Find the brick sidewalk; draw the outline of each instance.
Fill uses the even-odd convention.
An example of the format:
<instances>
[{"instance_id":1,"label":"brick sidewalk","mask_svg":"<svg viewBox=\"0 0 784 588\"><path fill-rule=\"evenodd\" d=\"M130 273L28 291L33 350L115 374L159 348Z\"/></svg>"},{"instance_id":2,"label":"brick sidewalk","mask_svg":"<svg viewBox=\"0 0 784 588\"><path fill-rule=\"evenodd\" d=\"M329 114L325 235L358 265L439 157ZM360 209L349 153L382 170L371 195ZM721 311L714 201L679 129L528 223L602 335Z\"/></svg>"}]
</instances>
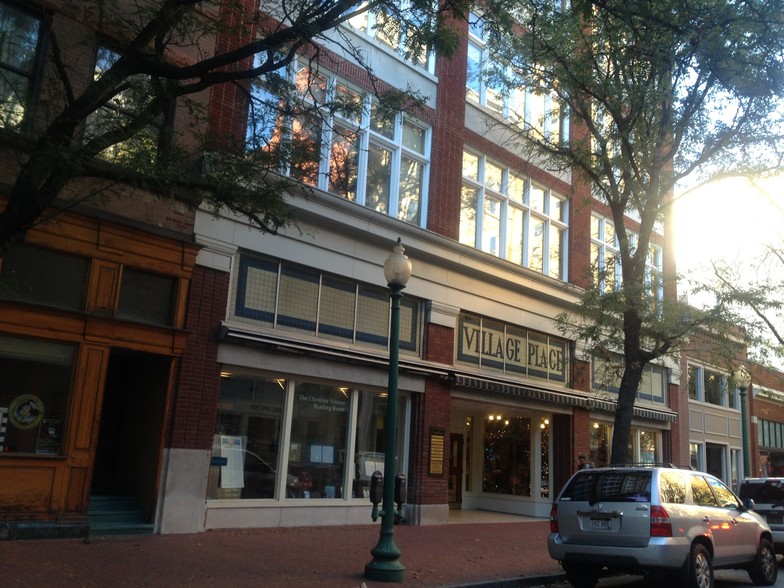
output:
<instances>
[{"instance_id":1,"label":"brick sidewalk","mask_svg":"<svg viewBox=\"0 0 784 588\"><path fill-rule=\"evenodd\" d=\"M197 534L95 539L88 543L78 540L0 541L0 582L3 586L56 587L195 587L208 586L282 588L349 588L391 586L386 583L368 581L363 577L364 567L371 559L370 550L378 540L378 525L337 527L289 528L213 531ZM547 555L546 540L550 525L546 520L531 519L527 522L395 527L395 543L402 552L401 561L406 568L405 581L396 585L426 587L453 586L489 581L561 573L561 567Z\"/></svg>"}]
</instances>

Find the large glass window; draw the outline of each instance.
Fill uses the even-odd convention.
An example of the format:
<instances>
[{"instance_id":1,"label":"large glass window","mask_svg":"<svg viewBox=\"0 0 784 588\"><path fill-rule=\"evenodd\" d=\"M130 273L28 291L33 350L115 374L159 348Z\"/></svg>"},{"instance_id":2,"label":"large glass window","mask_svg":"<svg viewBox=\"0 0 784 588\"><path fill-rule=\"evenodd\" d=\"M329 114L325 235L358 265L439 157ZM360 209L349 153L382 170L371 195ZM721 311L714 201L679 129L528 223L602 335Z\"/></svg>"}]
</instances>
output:
<instances>
[{"instance_id":1,"label":"large glass window","mask_svg":"<svg viewBox=\"0 0 784 588\"><path fill-rule=\"evenodd\" d=\"M597 215L591 215L591 238L590 251L594 282L605 292L617 290L621 287L621 264L618 237L615 225L611 220ZM651 244L646 260L645 286L647 295L652 304L659 305L663 299L663 251L661 247ZM627 235L632 250L636 249L637 235L627 231Z\"/></svg>"},{"instance_id":2,"label":"large glass window","mask_svg":"<svg viewBox=\"0 0 784 588\"><path fill-rule=\"evenodd\" d=\"M235 283L232 315L240 321L347 343L387 349L388 341L390 304L388 290L296 265L283 263L267 258L242 254L239 260ZM407 295L401 299L400 352L406 354L419 354L421 328L421 300Z\"/></svg>"},{"instance_id":3,"label":"large glass window","mask_svg":"<svg viewBox=\"0 0 784 588\"><path fill-rule=\"evenodd\" d=\"M409 115L389 113L370 97L353 89L331 74L316 71L309 65L296 62L288 74L288 80L271 76L255 81L252 86L246 140L248 151L264 154L265 159L282 172L304 183L332 193L377 211L419 226L424 226L430 151L430 128Z\"/></svg>"},{"instance_id":4,"label":"large glass window","mask_svg":"<svg viewBox=\"0 0 784 588\"><path fill-rule=\"evenodd\" d=\"M523 496L531 496L531 419L524 417L506 417L502 415L490 415L485 421L484 439L483 492Z\"/></svg>"},{"instance_id":5,"label":"large glass window","mask_svg":"<svg viewBox=\"0 0 784 588\"><path fill-rule=\"evenodd\" d=\"M153 95L150 86L149 76L132 76L125 88L116 94L100 108L87 118L86 137L88 141L99 137L133 121L145 107ZM158 146L164 123L164 117L157 117L154 122L141 129L125 141L117 142L101 151L101 157L113 162L136 166L153 166L158 158ZM102 46L97 52L94 76L97 81L120 57L119 53Z\"/></svg>"},{"instance_id":6,"label":"large glass window","mask_svg":"<svg viewBox=\"0 0 784 588\"><path fill-rule=\"evenodd\" d=\"M0 3L0 123L4 128L17 129L23 121L31 100L36 67L36 58L39 46L41 30L41 23L39 19L5 3Z\"/></svg>"},{"instance_id":7,"label":"large glass window","mask_svg":"<svg viewBox=\"0 0 784 588\"><path fill-rule=\"evenodd\" d=\"M618 394L622 375L623 365L621 356L614 356L610 358L594 355L592 362L592 386L594 390ZM636 396L640 400L651 402L657 404L666 404L667 400L666 390L667 386L667 370L661 366L649 363L643 368L643 372Z\"/></svg>"},{"instance_id":8,"label":"large glass window","mask_svg":"<svg viewBox=\"0 0 784 588\"><path fill-rule=\"evenodd\" d=\"M173 325L173 314L178 280L174 278L125 267L122 273L120 295L116 317L158 325Z\"/></svg>"},{"instance_id":9,"label":"large glass window","mask_svg":"<svg viewBox=\"0 0 784 588\"><path fill-rule=\"evenodd\" d=\"M728 386L729 378L721 372L693 364L689 364L687 373L688 375L688 387L689 399L710 404L732 408L736 408L735 393L728 390Z\"/></svg>"},{"instance_id":10,"label":"large glass window","mask_svg":"<svg viewBox=\"0 0 784 588\"><path fill-rule=\"evenodd\" d=\"M0 389L0 457L4 452L49 455L63 454L65 426L70 396L74 351L73 346L58 343L0 335L0 371L4 382Z\"/></svg>"},{"instance_id":11,"label":"large glass window","mask_svg":"<svg viewBox=\"0 0 784 588\"><path fill-rule=\"evenodd\" d=\"M568 142L569 130L568 113L556 95L542 90L526 82L523 76L495 57L488 44L489 40L488 30L481 15L472 12L469 21L469 35L466 92L467 99L510 121L534 136L538 140L546 140L552 143ZM513 88L509 89L510 82Z\"/></svg>"},{"instance_id":12,"label":"large glass window","mask_svg":"<svg viewBox=\"0 0 784 588\"><path fill-rule=\"evenodd\" d=\"M278 481L280 436L282 427L286 382L281 379L258 379L226 376L222 378L213 452L213 464L209 484L209 498L274 498Z\"/></svg>"},{"instance_id":13,"label":"large glass window","mask_svg":"<svg viewBox=\"0 0 784 588\"><path fill-rule=\"evenodd\" d=\"M304 381L291 381L280 378L256 378L233 374L227 371L222 378L208 495L212 499L340 499L368 497L370 476L377 470L385 472L387 393ZM401 393L398 406L396 472L404 471L406 405L409 397ZM291 420L287 423L284 415L290 410Z\"/></svg>"},{"instance_id":14,"label":"large glass window","mask_svg":"<svg viewBox=\"0 0 784 588\"><path fill-rule=\"evenodd\" d=\"M459 236L460 242L560 280L566 280L566 266L568 223L568 208L566 200L506 167L490 161L487 157L464 150L462 171L463 175Z\"/></svg>"},{"instance_id":15,"label":"large glass window","mask_svg":"<svg viewBox=\"0 0 784 588\"><path fill-rule=\"evenodd\" d=\"M399 4L400 14L406 14L408 20L400 21L385 8L377 8L363 12L347 21L353 28L360 31L377 40L411 63L427 69L432 73L434 66L433 52L430 47L422 45L417 38L416 31L420 22L421 15L414 10L410 0L402 0Z\"/></svg>"}]
</instances>

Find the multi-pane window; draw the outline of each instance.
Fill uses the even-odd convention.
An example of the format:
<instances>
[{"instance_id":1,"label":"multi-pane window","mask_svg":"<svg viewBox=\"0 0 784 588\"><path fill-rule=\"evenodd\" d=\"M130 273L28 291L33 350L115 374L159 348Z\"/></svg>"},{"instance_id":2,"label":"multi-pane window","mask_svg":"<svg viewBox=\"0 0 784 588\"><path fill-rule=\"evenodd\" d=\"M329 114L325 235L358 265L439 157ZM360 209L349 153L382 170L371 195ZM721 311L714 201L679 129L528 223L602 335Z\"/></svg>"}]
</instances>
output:
<instances>
[{"instance_id":1,"label":"multi-pane window","mask_svg":"<svg viewBox=\"0 0 784 588\"><path fill-rule=\"evenodd\" d=\"M328 339L345 343L386 349L388 344L390 307L388 291L384 288L358 282L309 268L259 256L240 255L234 288L232 315L237 320L285 331ZM401 302L400 349L402 353L418 354L419 348L421 312L419 299L405 295Z\"/></svg>"},{"instance_id":2,"label":"multi-pane window","mask_svg":"<svg viewBox=\"0 0 784 588\"><path fill-rule=\"evenodd\" d=\"M688 393L689 399L710 404L732 408L737 408L738 406L736 391L730 391L728 387L728 379L726 375L714 370L691 364L688 364Z\"/></svg>"},{"instance_id":3,"label":"multi-pane window","mask_svg":"<svg viewBox=\"0 0 784 588\"><path fill-rule=\"evenodd\" d=\"M22 123L30 103L37 64L36 56L38 51L41 33L41 20L8 4L0 3L0 125L6 128L17 129Z\"/></svg>"},{"instance_id":4,"label":"multi-pane window","mask_svg":"<svg viewBox=\"0 0 784 588\"><path fill-rule=\"evenodd\" d=\"M619 393L622 373L622 360L620 356L615 356L611 359L594 354L592 361L592 386L594 390L600 390L615 394ZM667 370L661 366L649 363L643 368L643 372L636 396L639 400L647 401L657 404L666 404Z\"/></svg>"},{"instance_id":5,"label":"multi-pane window","mask_svg":"<svg viewBox=\"0 0 784 588\"><path fill-rule=\"evenodd\" d=\"M407 20L401 21L388 10L382 7L366 11L351 18L348 22L353 28L360 31L377 40L408 61L433 73L434 69L434 55L432 50L421 43L417 35L417 30L421 24L423 29L428 24L421 21L422 16L412 9L410 0L403 0L399 5L399 10L407 15Z\"/></svg>"},{"instance_id":6,"label":"multi-pane window","mask_svg":"<svg viewBox=\"0 0 784 588\"><path fill-rule=\"evenodd\" d=\"M225 371L222 378L212 456L219 462L210 469L207 498L212 499L368 499L371 474L384 468L384 430L388 399L387 391L360 389L349 386L273 377L254 378ZM404 469L406 407L410 398L404 393L398 397L398 438L396 458L398 470ZM291 416L286 427L287 406L291 406ZM347 451L353 451L353 456L346 459Z\"/></svg>"},{"instance_id":7,"label":"multi-pane window","mask_svg":"<svg viewBox=\"0 0 784 588\"><path fill-rule=\"evenodd\" d=\"M568 208L566 200L508 168L497 164L480 155L464 150L463 159L463 182L461 195L460 242L561 280L566 280L566 240L568 232Z\"/></svg>"},{"instance_id":8,"label":"multi-pane window","mask_svg":"<svg viewBox=\"0 0 784 588\"><path fill-rule=\"evenodd\" d=\"M552 143L566 142L568 138L568 117L558 98L553 94L526 82L525 77L495 57L488 45L488 33L482 16L472 12L469 22L468 58L467 71L467 98L519 126L539 140L546 140ZM511 82L512 89L507 89Z\"/></svg>"},{"instance_id":9,"label":"multi-pane window","mask_svg":"<svg viewBox=\"0 0 784 588\"><path fill-rule=\"evenodd\" d=\"M621 284L621 263L618 237L615 225L610 219L596 215L591 215L591 264L595 281L603 291L608 292L619 289ZM662 276L663 252L661 246L650 244L646 259L645 282L646 294L653 304L659 304L663 298L663 283ZM633 252L636 248L638 236L634 233L626 232Z\"/></svg>"},{"instance_id":10,"label":"multi-pane window","mask_svg":"<svg viewBox=\"0 0 784 588\"><path fill-rule=\"evenodd\" d=\"M87 118L86 140L97 139L102 135L133 122L152 95L148 76L132 76L128 85ZM100 156L106 160L138 166L153 166L157 159L159 142L165 122L163 117L158 117L155 121L136 132L126 140L109 146L101 151ZM118 53L106 47L99 47L96 56L94 79L98 79L121 57Z\"/></svg>"},{"instance_id":11,"label":"multi-pane window","mask_svg":"<svg viewBox=\"0 0 784 588\"><path fill-rule=\"evenodd\" d=\"M274 86L282 87L280 78L259 79L252 87L247 136L248 150L266 152L278 170L300 181L416 225L424 226L430 151L430 129L410 116L399 113L391 115L368 96L363 96L333 76L314 71L308 65L297 63L292 69L292 91L289 98L281 98Z\"/></svg>"}]
</instances>

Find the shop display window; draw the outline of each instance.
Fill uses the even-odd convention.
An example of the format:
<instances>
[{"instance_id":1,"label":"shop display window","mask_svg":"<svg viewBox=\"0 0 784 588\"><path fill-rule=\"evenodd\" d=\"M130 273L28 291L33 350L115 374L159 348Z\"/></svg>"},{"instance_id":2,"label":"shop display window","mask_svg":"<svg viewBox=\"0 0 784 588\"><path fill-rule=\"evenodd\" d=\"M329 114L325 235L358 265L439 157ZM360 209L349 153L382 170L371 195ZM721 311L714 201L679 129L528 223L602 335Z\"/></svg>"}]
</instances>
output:
<instances>
[{"instance_id":1,"label":"shop display window","mask_svg":"<svg viewBox=\"0 0 784 588\"><path fill-rule=\"evenodd\" d=\"M388 397L386 393L380 393L369 391L358 391L358 407L355 446L355 472L352 493L352 497L359 498L368 498L370 478L375 470L384 472L386 441L385 425ZM406 397L400 396L398 403L398 418L396 463L395 472L401 472L402 457L404 450L404 426L402 417L405 413Z\"/></svg>"},{"instance_id":2,"label":"shop display window","mask_svg":"<svg viewBox=\"0 0 784 588\"><path fill-rule=\"evenodd\" d=\"M234 376L226 372L222 380L208 486L208 499L333 499L368 498L370 476L377 470L384 471L386 440L387 393L318 383ZM406 405L410 397L401 394L399 398L396 463L395 472L404 471ZM284 422L286 413L291 414L289 423Z\"/></svg>"},{"instance_id":3,"label":"shop display window","mask_svg":"<svg viewBox=\"0 0 784 588\"><path fill-rule=\"evenodd\" d=\"M286 387L286 380L224 377L221 382L221 389L209 482L208 497L221 499L238 498L274 498L278 477L278 460L282 418Z\"/></svg>"},{"instance_id":4,"label":"shop display window","mask_svg":"<svg viewBox=\"0 0 784 588\"><path fill-rule=\"evenodd\" d=\"M0 371L3 375L3 385L0 389L0 452L46 455L61 455L64 450L64 431L70 394L74 355L74 346L44 341L4 336L0 334Z\"/></svg>"},{"instance_id":5,"label":"shop display window","mask_svg":"<svg viewBox=\"0 0 784 588\"><path fill-rule=\"evenodd\" d=\"M501 415L489 415L485 421L483 479L483 492L521 496L531 496L531 419L523 417L508 417Z\"/></svg>"},{"instance_id":6,"label":"shop display window","mask_svg":"<svg viewBox=\"0 0 784 588\"><path fill-rule=\"evenodd\" d=\"M301 383L296 386L294 397L288 461L286 497L291 498L344 498L343 489L349 402L348 389L311 383Z\"/></svg>"}]
</instances>

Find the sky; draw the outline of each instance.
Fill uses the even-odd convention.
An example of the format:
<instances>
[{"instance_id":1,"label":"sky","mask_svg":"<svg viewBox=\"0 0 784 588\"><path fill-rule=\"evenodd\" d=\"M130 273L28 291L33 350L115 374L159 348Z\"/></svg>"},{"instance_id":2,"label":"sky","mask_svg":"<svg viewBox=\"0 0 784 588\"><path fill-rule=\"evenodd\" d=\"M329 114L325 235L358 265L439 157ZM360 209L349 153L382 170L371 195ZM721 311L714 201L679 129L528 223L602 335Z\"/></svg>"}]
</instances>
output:
<instances>
[{"instance_id":1,"label":"sky","mask_svg":"<svg viewBox=\"0 0 784 588\"><path fill-rule=\"evenodd\" d=\"M736 267L746 267L745 278L750 284L757 281L757 274L750 262L760 257L768 244L774 244L784 252L784 173L777 178L763 181L757 186L746 180L739 179L727 180L695 190L679 198L675 210L675 239L677 271L683 276L698 276L707 271L712 260L722 260ZM769 266L773 268L771 276L780 283L784 283L784 264L776 263ZM698 307L707 301L692 294L688 301ZM784 358L771 359L779 369L784 369ZM682 279L678 289L679 295L689 294Z\"/></svg>"},{"instance_id":2,"label":"sky","mask_svg":"<svg viewBox=\"0 0 784 588\"><path fill-rule=\"evenodd\" d=\"M676 260L680 272L688 272L697 270L714 259L722 259L728 262L738 261L743 262L761 253L766 243L777 243L784 248L784 175L779 178L763 181L758 188L746 180L738 179L726 180L700 188L680 197L676 206Z\"/></svg>"}]
</instances>

